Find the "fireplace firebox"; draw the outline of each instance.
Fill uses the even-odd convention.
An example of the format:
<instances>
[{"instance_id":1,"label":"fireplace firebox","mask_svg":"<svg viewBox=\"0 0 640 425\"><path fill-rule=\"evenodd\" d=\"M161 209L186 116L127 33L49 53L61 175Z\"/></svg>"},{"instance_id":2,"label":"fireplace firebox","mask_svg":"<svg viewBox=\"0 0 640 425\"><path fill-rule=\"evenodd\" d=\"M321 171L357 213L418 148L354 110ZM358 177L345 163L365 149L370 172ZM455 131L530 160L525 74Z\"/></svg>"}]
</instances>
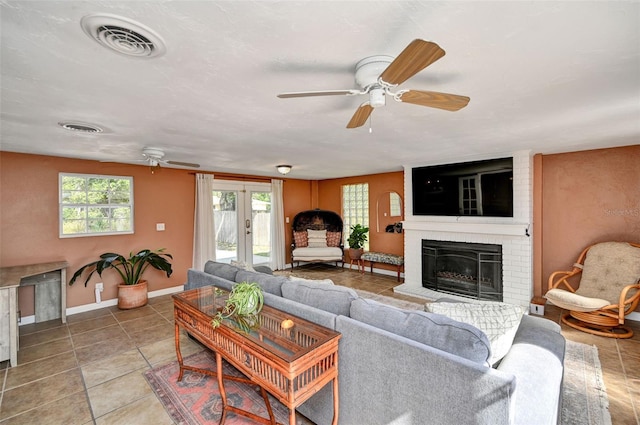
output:
<instances>
[{"instance_id":1,"label":"fireplace firebox","mask_svg":"<svg viewBox=\"0 0 640 425\"><path fill-rule=\"evenodd\" d=\"M502 268L502 245L428 240L422 240L422 283L423 287L440 292L447 293L480 300L503 301Z\"/></svg>"}]
</instances>

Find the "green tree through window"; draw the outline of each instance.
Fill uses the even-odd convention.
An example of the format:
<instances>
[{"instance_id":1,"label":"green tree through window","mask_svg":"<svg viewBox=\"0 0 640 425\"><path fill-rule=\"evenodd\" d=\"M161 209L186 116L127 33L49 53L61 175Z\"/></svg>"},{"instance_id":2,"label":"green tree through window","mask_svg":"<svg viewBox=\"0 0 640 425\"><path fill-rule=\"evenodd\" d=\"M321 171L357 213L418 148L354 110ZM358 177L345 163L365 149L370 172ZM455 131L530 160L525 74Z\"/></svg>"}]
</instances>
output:
<instances>
[{"instance_id":1,"label":"green tree through window","mask_svg":"<svg viewBox=\"0 0 640 425\"><path fill-rule=\"evenodd\" d=\"M60 237L129 233L133 233L133 177L89 175L61 173L59 177L60 223Z\"/></svg>"}]
</instances>

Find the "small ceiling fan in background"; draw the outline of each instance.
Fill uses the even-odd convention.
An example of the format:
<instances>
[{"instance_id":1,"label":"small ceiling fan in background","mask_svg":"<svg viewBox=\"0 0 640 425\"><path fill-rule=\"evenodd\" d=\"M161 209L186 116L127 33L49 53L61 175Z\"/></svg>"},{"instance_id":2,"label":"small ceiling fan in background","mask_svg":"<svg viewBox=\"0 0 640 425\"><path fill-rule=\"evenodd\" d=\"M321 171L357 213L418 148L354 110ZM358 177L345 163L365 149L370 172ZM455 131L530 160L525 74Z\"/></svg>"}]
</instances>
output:
<instances>
[{"instance_id":1,"label":"small ceiling fan in background","mask_svg":"<svg viewBox=\"0 0 640 425\"><path fill-rule=\"evenodd\" d=\"M395 101L436 108L452 111L456 111L466 106L471 98L464 96L430 91L414 90L400 90L393 93L393 89L445 55L445 51L436 44L416 38L395 58L381 55L368 57L358 62L356 66L355 78L356 82L362 89L294 92L280 93L278 98L288 98L343 95L349 96L369 94L369 100L361 104L347 125L347 128L356 128L364 125L374 109L385 105L387 95L392 97Z\"/></svg>"},{"instance_id":2,"label":"small ceiling fan in background","mask_svg":"<svg viewBox=\"0 0 640 425\"><path fill-rule=\"evenodd\" d=\"M144 161L148 162L149 166L151 167L152 173L161 169L160 164L170 165L193 168L198 168L201 166L199 164L176 161L166 160L163 159L165 155L164 151L158 148L144 147L141 154L145 157Z\"/></svg>"}]
</instances>

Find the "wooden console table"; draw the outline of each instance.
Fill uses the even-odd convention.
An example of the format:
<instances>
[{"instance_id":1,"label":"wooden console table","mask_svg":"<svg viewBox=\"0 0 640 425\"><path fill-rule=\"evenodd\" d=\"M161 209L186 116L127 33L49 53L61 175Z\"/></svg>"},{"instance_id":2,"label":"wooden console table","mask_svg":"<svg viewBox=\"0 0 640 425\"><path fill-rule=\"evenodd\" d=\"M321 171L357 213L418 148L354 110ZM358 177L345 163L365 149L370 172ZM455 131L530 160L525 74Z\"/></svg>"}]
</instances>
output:
<instances>
[{"instance_id":1,"label":"wooden console table","mask_svg":"<svg viewBox=\"0 0 640 425\"><path fill-rule=\"evenodd\" d=\"M179 381L185 369L217 377L223 405L222 417L220 423L224 423L227 411L231 411L265 424L276 424L265 389L290 409L289 425L295 425L295 409L328 383L333 382L334 411L333 424L337 424L339 411L338 394L338 342L341 337L339 333L265 305L258 316L258 324L247 332L240 330L232 320L224 320L220 326L214 329L211 324L212 318L225 303L229 293L210 286L173 294L174 306L176 352L180 368ZM224 388L224 379L255 383L260 387L270 418L264 418L229 405ZM179 326L216 353L217 371L211 371L184 365L180 349ZM248 379L224 376L221 371L223 358L245 375ZM294 326L288 327L284 320L291 320Z\"/></svg>"},{"instance_id":2,"label":"wooden console table","mask_svg":"<svg viewBox=\"0 0 640 425\"><path fill-rule=\"evenodd\" d=\"M53 262L0 268L0 362L9 359L12 367L17 366L17 353L19 346L18 323L18 287L28 285L35 285L35 311L36 323L60 318L62 323L66 323L66 270L68 263L64 261Z\"/></svg>"}]
</instances>

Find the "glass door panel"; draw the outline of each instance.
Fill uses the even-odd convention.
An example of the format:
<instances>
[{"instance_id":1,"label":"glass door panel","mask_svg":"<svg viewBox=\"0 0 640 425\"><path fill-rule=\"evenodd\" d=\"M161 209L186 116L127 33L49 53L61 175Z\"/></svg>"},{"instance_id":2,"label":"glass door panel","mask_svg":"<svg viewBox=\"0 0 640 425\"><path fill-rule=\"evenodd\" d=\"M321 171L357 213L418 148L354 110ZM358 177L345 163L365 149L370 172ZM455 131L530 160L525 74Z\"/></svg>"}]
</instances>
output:
<instances>
[{"instance_id":1,"label":"glass door panel","mask_svg":"<svg viewBox=\"0 0 640 425\"><path fill-rule=\"evenodd\" d=\"M213 190L213 197L216 250L216 261L226 263L238 260L238 192L233 190Z\"/></svg>"},{"instance_id":2,"label":"glass door panel","mask_svg":"<svg viewBox=\"0 0 640 425\"><path fill-rule=\"evenodd\" d=\"M246 245L251 251L247 257L252 258L252 264L256 265L261 264L267 264L270 262L271 208L271 193L262 191L252 191L250 199L251 206L250 210L252 219L252 225L250 242Z\"/></svg>"},{"instance_id":3,"label":"glass door panel","mask_svg":"<svg viewBox=\"0 0 640 425\"><path fill-rule=\"evenodd\" d=\"M216 246L216 261L226 263L233 261L241 261L250 265L269 264L271 260L270 244L271 222L271 185L258 183L248 184L236 182L223 182L219 181L214 183L213 199Z\"/></svg>"}]
</instances>

